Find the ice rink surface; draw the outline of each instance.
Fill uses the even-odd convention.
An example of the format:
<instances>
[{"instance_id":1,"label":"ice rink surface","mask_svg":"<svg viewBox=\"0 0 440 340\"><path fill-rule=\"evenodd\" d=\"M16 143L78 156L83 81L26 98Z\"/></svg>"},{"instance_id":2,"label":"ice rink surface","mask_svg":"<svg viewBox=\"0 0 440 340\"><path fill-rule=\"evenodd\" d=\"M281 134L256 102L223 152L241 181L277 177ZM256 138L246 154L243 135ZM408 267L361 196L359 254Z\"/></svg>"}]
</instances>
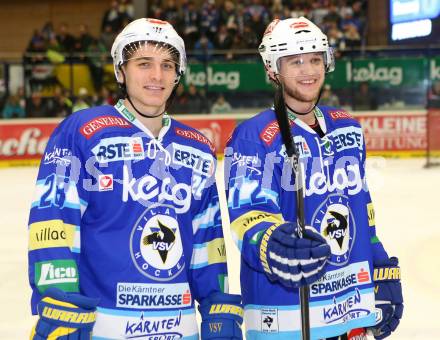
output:
<instances>
[{"instance_id":1,"label":"ice rink surface","mask_svg":"<svg viewBox=\"0 0 440 340\"><path fill-rule=\"evenodd\" d=\"M378 233L389 254L399 257L402 270L405 306L404 317L398 329L389 339L417 339L432 340L440 338L440 321L437 313L440 307L440 198L440 168L423 169L424 159L399 160L395 159L369 158L367 171L371 193L375 207ZM28 338L30 329L35 319L30 316L29 298L31 293L27 279L27 219L36 176L37 168L10 168L0 170L0 196L1 200L0 229L0 340L19 340ZM239 253L230 241L229 231L226 226L225 233L228 250L231 292L239 292L238 279ZM224 216L225 224L229 220Z\"/></svg>"}]
</instances>

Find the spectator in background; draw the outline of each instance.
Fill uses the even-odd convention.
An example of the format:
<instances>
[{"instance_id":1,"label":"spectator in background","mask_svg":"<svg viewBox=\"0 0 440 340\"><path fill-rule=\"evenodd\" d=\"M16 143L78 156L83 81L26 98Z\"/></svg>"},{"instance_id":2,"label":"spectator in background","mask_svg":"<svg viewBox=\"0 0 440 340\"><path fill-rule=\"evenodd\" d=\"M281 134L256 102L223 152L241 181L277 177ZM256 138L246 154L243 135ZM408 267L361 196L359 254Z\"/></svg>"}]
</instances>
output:
<instances>
[{"instance_id":1,"label":"spectator in background","mask_svg":"<svg viewBox=\"0 0 440 340\"><path fill-rule=\"evenodd\" d=\"M185 92L185 89L182 83L179 83L179 84L176 90L176 94L173 100L173 104L171 107L171 109L174 114L178 114L189 113L188 106L188 98Z\"/></svg>"},{"instance_id":2,"label":"spectator in background","mask_svg":"<svg viewBox=\"0 0 440 340\"><path fill-rule=\"evenodd\" d=\"M119 11L119 15L121 15L123 20L131 21L134 19L135 9L134 11L134 6L132 2L132 0L120 0Z\"/></svg>"},{"instance_id":3,"label":"spectator in background","mask_svg":"<svg viewBox=\"0 0 440 340\"><path fill-rule=\"evenodd\" d=\"M347 0L339 0L339 11L340 15L342 18L346 18L347 16L347 14L353 16L353 11L352 6L349 5Z\"/></svg>"},{"instance_id":4,"label":"spectator in background","mask_svg":"<svg viewBox=\"0 0 440 340\"><path fill-rule=\"evenodd\" d=\"M111 2L110 7L104 14L101 25L101 31L105 31L104 30L106 26L110 26L113 33L117 33L124 27L124 23L132 21L134 17L134 7L131 0L115 0Z\"/></svg>"},{"instance_id":5,"label":"spectator in background","mask_svg":"<svg viewBox=\"0 0 440 340\"><path fill-rule=\"evenodd\" d=\"M258 39L262 37L270 18L269 19L269 14L266 8L262 5L260 0L252 0L252 3L246 7L244 12L245 16L245 21L246 25L252 28L255 32Z\"/></svg>"},{"instance_id":6,"label":"spectator in background","mask_svg":"<svg viewBox=\"0 0 440 340\"><path fill-rule=\"evenodd\" d=\"M89 96L88 91L86 88L82 87L78 89L78 95L76 100L73 105L72 112L75 112L84 109L89 108L91 105L91 100Z\"/></svg>"},{"instance_id":7,"label":"spectator in background","mask_svg":"<svg viewBox=\"0 0 440 340\"><path fill-rule=\"evenodd\" d=\"M112 105L116 104L116 100L108 89L104 86L103 86L98 94L93 95L93 106L106 105Z\"/></svg>"},{"instance_id":8,"label":"spectator in background","mask_svg":"<svg viewBox=\"0 0 440 340\"><path fill-rule=\"evenodd\" d=\"M47 104L45 100L44 100L39 92L33 92L26 108L27 116L28 117L32 118L36 118L49 117L51 113Z\"/></svg>"},{"instance_id":9,"label":"spectator in background","mask_svg":"<svg viewBox=\"0 0 440 340\"><path fill-rule=\"evenodd\" d=\"M76 40L75 45L74 52L79 53L86 53L91 45L95 39L89 32L89 30L88 26L84 24L80 24L79 27L79 35L77 39Z\"/></svg>"},{"instance_id":10,"label":"spectator in background","mask_svg":"<svg viewBox=\"0 0 440 340\"><path fill-rule=\"evenodd\" d=\"M225 99L224 95L222 93L220 93L217 99L214 103L211 108L211 113L216 114L225 113L229 113L232 111L232 107L231 106Z\"/></svg>"},{"instance_id":11,"label":"spectator in background","mask_svg":"<svg viewBox=\"0 0 440 340\"><path fill-rule=\"evenodd\" d=\"M181 24L183 31L183 37L187 50L193 50L195 43L198 39L199 35L199 19L200 21L199 13L196 9L194 2L190 0L181 5L182 10L181 15Z\"/></svg>"},{"instance_id":12,"label":"spectator in background","mask_svg":"<svg viewBox=\"0 0 440 340\"><path fill-rule=\"evenodd\" d=\"M331 26L333 22L334 23L336 24L336 27L340 27L341 19L337 6L335 4L331 3L328 8L328 12L323 19L323 21L322 26L325 31L327 31L329 26Z\"/></svg>"},{"instance_id":13,"label":"spectator in background","mask_svg":"<svg viewBox=\"0 0 440 340\"><path fill-rule=\"evenodd\" d=\"M309 11L306 4L304 3L296 3L292 5L293 7L290 11L290 15L285 17L286 20L289 17L296 17L307 16ZM286 8L288 8L290 9L287 5Z\"/></svg>"},{"instance_id":14,"label":"spectator in background","mask_svg":"<svg viewBox=\"0 0 440 340\"><path fill-rule=\"evenodd\" d=\"M110 25L106 25L101 33L99 37L99 39L102 43L107 51L111 50L111 47L116 35L112 30L112 28Z\"/></svg>"},{"instance_id":15,"label":"spectator in background","mask_svg":"<svg viewBox=\"0 0 440 340\"><path fill-rule=\"evenodd\" d=\"M33 36L31 37L30 41L26 50L26 53L32 54L27 56L26 61L32 63L39 63L44 61L47 48L47 43L43 36L39 30L34 30Z\"/></svg>"},{"instance_id":16,"label":"spectator in background","mask_svg":"<svg viewBox=\"0 0 440 340\"><path fill-rule=\"evenodd\" d=\"M50 41L51 39L56 38L56 35L53 24L51 21L49 21L45 23L41 30L41 33L46 41Z\"/></svg>"},{"instance_id":17,"label":"spectator in background","mask_svg":"<svg viewBox=\"0 0 440 340\"><path fill-rule=\"evenodd\" d=\"M271 14L272 12L272 17L274 18L278 18L278 19L282 17L285 6L283 6L282 0L274 0L270 9Z\"/></svg>"},{"instance_id":18,"label":"spectator in background","mask_svg":"<svg viewBox=\"0 0 440 340\"><path fill-rule=\"evenodd\" d=\"M102 20L101 31L104 31L106 26L112 27L111 28L112 32L115 33L119 31L121 27L121 24L119 15L118 11L119 7L119 4L117 0L112 0L111 3L110 8L105 12Z\"/></svg>"},{"instance_id":19,"label":"spectator in background","mask_svg":"<svg viewBox=\"0 0 440 340\"><path fill-rule=\"evenodd\" d=\"M330 46L334 48L335 57L337 58L341 56L341 52L345 50L346 46L344 35L337 27L336 24L332 24L334 25L330 25L330 27L327 32L328 40Z\"/></svg>"},{"instance_id":20,"label":"spectator in background","mask_svg":"<svg viewBox=\"0 0 440 340\"><path fill-rule=\"evenodd\" d=\"M221 50L228 50L232 47L233 40L229 33L227 28L225 25L221 25L219 28L218 34L215 36L214 45L216 49Z\"/></svg>"},{"instance_id":21,"label":"spectator in background","mask_svg":"<svg viewBox=\"0 0 440 340\"><path fill-rule=\"evenodd\" d=\"M73 104L69 97L69 92L61 87L57 87L55 90L54 95L48 106L49 106L50 115L54 117L66 117L72 113L72 108Z\"/></svg>"},{"instance_id":22,"label":"spectator in background","mask_svg":"<svg viewBox=\"0 0 440 340\"><path fill-rule=\"evenodd\" d=\"M205 62L209 61L212 57L212 51L214 47L213 43L209 40L208 36L203 33L202 34L199 40L195 43L194 48L195 54L195 58L201 62Z\"/></svg>"},{"instance_id":23,"label":"spectator in background","mask_svg":"<svg viewBox=\"0 0 440 340\"><path fill-rule=\"evenodd\" d=\"M318 1L314 1L311 6L312 8L310 14L310 20L316 24L316 25L322 27L323 25L324 19L328 14L330 9L326 6L322 6L324 5L320 2Z\"/></svg>"},{"instance_id":24,"label":"spectator in background","mask_svg":"<svg viewBox=\"0 0 440 340\"><path fill-rule=\"evenodd\" d=\"M202 34L204 34L208 37L210 41L213 41L217 32L219 21L219 12L215 4L215 0L205 0L202 6L201 12L201 16L200 27Z\"/></svg>"},{"instance_id":25,"label":"spectator in background","mask_svg":"<svg viewBox=\"0 0 440 340\"><path fill-rule=\"evenodd\" d=\"M238 17L235 5L232 1L228 0L226 0L220 9L219 20L219 24L222 25L226 26L229 35L232 37L238 33L239 29Z\"/></svg>"},{"instance_id":26,"label":"spectator in background","mask_svg":"<svg viewBox=\"0 0 440 340\"><path fill-rule=\"evenodd\" d=\"M247 49L254 49L258 47L260 41L256 33L251 27L246 25L245 27L244 25L243 39L244 45L245 45Z\"/></svg>"},{"instance_id":27,"label":"spectator in background","mask_svg":"<svg viewBox=\"0 0 440 340\"><path fill-rule=\"evenodd\" d=\"M359 32L362 37L365 33L365 30L367 18L366 15L367 12L366 7L367 3L365 0L363 1L358 1L360 0L356 1L352 4L353 17L356 21L358 27L357 27Z\"/></svg>"},{"instance_id":28,"label":"spectator in background","mask_svg":"<svg viewBox=\"0 0 440 340\"><path fill-rule=\"evenodd\" d=\"M16 94L14 94L9 96L2 111L2 115L4 119L17 118L25 118L26 113L25 112L25 108L21 105L20 101L20 97Z\"/></svg>"},{"instance_id":29,"label":"spectator in background","mask_svg":"<svg viewBox=\"0 0 440 340\"><path fill-rule=\"evenodd\" d=\"M179 23L179 13L177 5L175 0L167 0L163 13L163 20L168 21L169 23L175 27L177 27Z\"/></svg>"},{"instance_id":30,"label":"spectator in background","mask_svg":"<svg viewBox=\"0 0 440 340\"><path fill-rule=\"evenodd\" d=\"M103 84L104 70L104 66L106 62L106 49L104 45L97 39L92 39L92 40L87 50L87 59L86 57L87 62L90 72L95 92L96 93L100 92Z\"/></svg>"},{"instance_id":31,"label":"spectator in background","mask_svg":"<svg viewBox=\"0 0 440 340\"><path fill-rule=\"evenodd\" d=\"M56 40L56 36L53 36L48 40L47 45L47 49L46 53L47 57L52 64L56 64L65 62L65 56L61 53L63 52L61 47L57 39Z\"/></svg>"},{"instance_id":32,"label":"spectator in background","mask_svg":"<svg viewBox=\"0 0 440 340\"><path fill-rule=\"evenodd\" d=\"M60 26L57 34L56 37L60 46L60 50L65 53L70 53L74 51L75 45L75 40L74 36L70 33L68 25L66 23L62 23Z\"/></svg>"},{"instance_id":33,"label":"spectator in background","mask_svg":"<svg viewBox=\"0 0 440 340\"><path fill-rule=\"evenodd\" d=\"M320 100L320 105L324 106L339 107L340 105L339 98L331 91L331 87L328 83L323 86L323 89Z\"/></svg>"},{"instance_id":34,"label":"spectator in background","mask_svg":"<svg viewBox=\"0 0 440 340\"><path fill-rule=\"evenodd\" d=\"M187 99L187 107L188 113L201 113L203 110L204 105L203 98L200 94L195 85L191 84L190 84L188 88Z\"/></svg>"},{"instance_id":35,"label":"spectator in background","mask_svg":"<svg viewBox=\"0 0 440 340\"><path fill-rule=\"evenodd\" d=\"M361 37L355 25L351 24L347 24L344 28L344 38L345 44L347 48L353 48L360 47L361 45Z\"/></svg>"},{"instance_id":36,"label":"spectator in background","mask_svg":"<svg viewBox=\"0 0 440 340\"><path fill-rule=\"evenodd\" d=\"M354 107L354 110L375 110L379 107L378 106L377 100L375 95L371 90L368 82L361 82L357 91L355 91L353 107Z\"/></svg>"}]
</instances>

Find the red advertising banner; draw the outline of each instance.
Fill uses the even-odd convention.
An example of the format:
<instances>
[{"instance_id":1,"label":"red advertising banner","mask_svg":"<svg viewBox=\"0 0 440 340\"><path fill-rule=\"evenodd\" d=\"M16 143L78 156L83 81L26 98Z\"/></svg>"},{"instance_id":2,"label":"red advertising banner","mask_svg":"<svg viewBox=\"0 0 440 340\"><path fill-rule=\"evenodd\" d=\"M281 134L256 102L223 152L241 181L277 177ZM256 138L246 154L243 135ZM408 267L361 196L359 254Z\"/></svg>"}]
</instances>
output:
<instances>
[{"instance_id":1,"label":"red advertising banner","mask_svg":"<svg viewBox=\"0 0 440 340\"><path fill-rule=\"evenodd\" d=\"M31 120L13 124L9 123L0 123L0 161L5 161L12 164L21 165L32 163L39 160L43 154L50 135L56 126L58 122L33 122Z\"/></svg>"},{"instance_id":2,"label":"red advertising banner","mask_svg":"<svg viewBox=\"0 0 440 340\"><path fill-rule=\"evenodd\" d=\"M355 118L359 120L363 129L365 135L367 151L413 151L426 150L426 113L424 114L393 114L385 115L381 114L364 116L365 115L356 115Z\"/></svg>"},{"instance_id":3,"label":"red advertising banner","mask_svg":"<svg viewBox=\"0 0 440 340\"><path fill-rule=\"evenodd\" d=\"M377 154L402 156L420 155L427 151L427 119L425 110L416 112L402 112L398 113L388 112L376 112L357 114L353 115L361 122L365 135L367 151ZM60 120L56 119L26 119L28 120L0 121L0 165L21 165L37 163L43 154L48 138ZM213 143L217 153L222 153L228 138L239 121L250 117L250 115L216 115L200 116L182 115L175 117L180 121L199 130L203 134Z\"/></svg>"}]
</instances>

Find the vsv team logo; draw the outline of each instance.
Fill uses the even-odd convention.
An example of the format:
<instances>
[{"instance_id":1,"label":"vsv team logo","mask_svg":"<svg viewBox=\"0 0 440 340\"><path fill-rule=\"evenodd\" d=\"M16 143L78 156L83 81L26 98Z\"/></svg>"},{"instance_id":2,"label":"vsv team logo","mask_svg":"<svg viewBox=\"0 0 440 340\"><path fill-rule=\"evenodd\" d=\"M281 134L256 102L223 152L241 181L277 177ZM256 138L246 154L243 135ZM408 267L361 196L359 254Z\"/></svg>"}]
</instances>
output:
<instances>
[{"instance_id":1,"label":"vsv team logo","mask_svg":"<svg viewBox=\"0 0 440 340\"><path fill-rule=\"evenodd\" d=\"M330 246L332 254L329 263L338 266L344 265L348 262L350 254L356 235L356 228L352 213L349 205L347 196L336 194L330 194L327 198L318 208L315 212L312 221L314 227L323 235Z\"/></svg>"},{"instance_id":2,"label":"vsv team logo","mask_svg":"<svg viewBox=\"0 0 440 340\"><path fill-rule=\"evenodd\" d=\"M154 205L145 211L139 218L132 230L130 241L130 249L132 258L138 270L144 275L156 281L169 281L176 277L183 269L185 264L184 261L183 251L178 222L174 208L166 205Z\"/></svg>"}]
</instances>

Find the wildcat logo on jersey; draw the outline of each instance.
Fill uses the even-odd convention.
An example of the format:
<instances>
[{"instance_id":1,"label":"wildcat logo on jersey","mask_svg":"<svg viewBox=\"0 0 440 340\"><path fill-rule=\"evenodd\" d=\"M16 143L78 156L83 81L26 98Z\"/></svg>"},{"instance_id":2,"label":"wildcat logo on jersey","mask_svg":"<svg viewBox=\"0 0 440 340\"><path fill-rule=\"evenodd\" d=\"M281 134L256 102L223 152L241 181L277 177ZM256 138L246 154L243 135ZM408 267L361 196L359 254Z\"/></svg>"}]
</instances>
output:
<instances>
[{"instance_id":1,"label":"wildcat logo on jersey","mask_svg":"<svg viewBox=\"0 0 440 340\"><path fill-rule=\"evenodd\" d=\"M137 268L143 275L158 281L168 281L176 277L183 269L185 265L178 221L176 218L176 212L173 207L165 205L156 205L146 210L139 218L132 230L130 241L130 245L131 257Z\"/></svg>"},{"instance_id":2,"label":"wildcat logo on jersey","mask_svg":"<svg viewBox=\"0 0 440 340\"><path fill-rule=\"evenodd\" d=\"M276 309L262 309L261 312L261 326L262 332L267 333L275 333L279 331L278 326L278 310Z\"/></svg>"},{"instance_id":3,"label":"wildcat logo on jersey","mask_svg":"<svg viewBox=\"0 0 440 340\"><path fill-rule=\"evenodd\" d=\"M355 222L348 204L348 198L345 196L337 194L332 194L323 202L315 212L312 221L313 221L313 225L325 238L331 248L332 255L328 263L338 266L346 264L349 259L349 256L354 242L356 230Z\"/></svg>"},{"instance_id":4,"label":"wildcat logo on jersey","mask_svg":"<svg viewBox=\"0 0 440 340\"><path fill-rule=\"evenodd\" d=\"M128 321L127 320L124 339L141 339L173 340L182 339L183 335L178 332L181 321L182 315L180 310L178 315L174 317L160 318L149 319L144 317L143 313L141 313L139 320L134 322Z\"/></svg>"}]
</instances>

